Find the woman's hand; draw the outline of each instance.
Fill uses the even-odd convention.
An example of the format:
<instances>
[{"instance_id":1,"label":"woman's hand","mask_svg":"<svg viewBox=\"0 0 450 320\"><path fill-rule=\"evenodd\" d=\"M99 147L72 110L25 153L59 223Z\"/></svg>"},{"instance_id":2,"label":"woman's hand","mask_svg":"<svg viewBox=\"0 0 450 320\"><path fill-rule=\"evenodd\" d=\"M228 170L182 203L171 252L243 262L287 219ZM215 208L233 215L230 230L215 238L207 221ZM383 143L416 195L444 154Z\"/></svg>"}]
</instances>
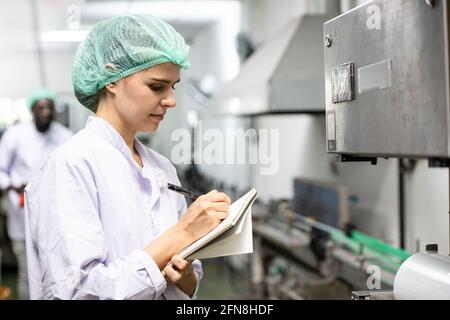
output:
<instances>
[{"instance_id":1,"label":"woman's hand","mask_svg":"<svg viewBox=\"0 0 450 320\"><path fill-rule=\"evenodd\" d=\"M183 259L177 255L174 255L171 260L169 264L164 268L163 273L166 279L169 283L177 285L184 293L191 298L195 290L197 284L197 280L193 269L192 262Z\"/></svg>"},{"instance_id":2,"label":"woman's hand","mask_svg":"<svg viewBox=\"0 0 450 320\"><path fill-rule=\"evenodd\" d=\"M150 255L161 270L164 270L172 257L183 249L202 237L216 227L221 221L227 217L229 206L232 200L225 194L213 190L207 194L200 196L188 209L179 220L179 221L146 246L144 250ZM167 274L173 274L170 269Z\"/></svg>"},{"instance_id":3,"label":"woman's hand","mask_svg":"<svg viewBox=\"0 0 450 320\"><path fill-rule=\"evenodd\" d=\"M221 221L227 217L229 207L231 200L226 194L214 190L201 196L191 205L183 216L179 220L178 224L191 241L189 242L193 242L202 237L217 226Z\"/></svg>"}]
</instances>

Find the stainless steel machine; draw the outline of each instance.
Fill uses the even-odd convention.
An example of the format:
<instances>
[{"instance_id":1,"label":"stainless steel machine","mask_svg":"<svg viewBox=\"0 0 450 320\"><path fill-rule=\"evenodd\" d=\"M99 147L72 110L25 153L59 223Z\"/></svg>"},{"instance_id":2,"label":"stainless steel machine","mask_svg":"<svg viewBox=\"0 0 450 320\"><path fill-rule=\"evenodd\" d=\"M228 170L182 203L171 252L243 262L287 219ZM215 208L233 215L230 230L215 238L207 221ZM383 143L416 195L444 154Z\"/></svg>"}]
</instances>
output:
<instances>
[{"instance_id":1,"label":"stainless steel machine","mask_svg":"<svg viewBox=\"0 0 450 320\"><path fill-rule=\"evenodd\" d=\"M449 139L449 95L448 6L446 1L374 0L343 14L325 23L324 28L325 47L324 52L327 128L327 151L347 155L366 155L380 157L450 158Z\"/></svg>"},{"instance_id":2,"label":"stainless steel machine","mask_svg":"<svg viewBox=\"0 0 450 320\"><path fill-rule=\"evenodd\" d=\"M419 158L430 159L431 166L450 166L450 138L449 21L449 4L444 0L373 0L324 23L324 54L326 103L327 151L339 155L343 161L370 161L375 164L378 157ZM394 295L396 299L450 299L450 257L440 254L435 249L410 256L398 270L394 283ZM375 298L376 292L353 293L355 299Z\"/></svg>"}]
</instances>

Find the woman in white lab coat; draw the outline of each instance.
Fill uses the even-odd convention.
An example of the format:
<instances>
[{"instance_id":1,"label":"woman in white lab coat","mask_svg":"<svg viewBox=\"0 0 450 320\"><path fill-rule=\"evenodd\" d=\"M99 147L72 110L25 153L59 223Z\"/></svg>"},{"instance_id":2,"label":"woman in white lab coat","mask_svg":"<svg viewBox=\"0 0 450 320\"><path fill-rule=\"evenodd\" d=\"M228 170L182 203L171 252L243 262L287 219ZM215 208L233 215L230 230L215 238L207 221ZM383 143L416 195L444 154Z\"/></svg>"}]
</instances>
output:
<instances>
[{"instance_id":1,"label":"woman in white lab coat","mask_svg":"<svg viewBox=\"0 0 450 320\"><path fill-rule=\"evenodd\" d=\"M166 158L142 145L135 137L137 131L152 132L156 130L167 112L175 106L174 86L180 79L180 69L187 67L188 47L180 35L169 25L154 17L134 15L114 18L100 23L94 27L75 55L73 67L73 81L75 94L80 102L97 114L88 119L86 127L53 153L44 169L26 188L26 235L30 294L32 299L176 299L195 298L202 272L200 261L189 262L176 255L182 249L207 233L226 217L230 201L228 196L214 190L196 200L187 210L184 197L167 189L167 183L180 184L175 169Z\"/></svg>"}]
</instances>

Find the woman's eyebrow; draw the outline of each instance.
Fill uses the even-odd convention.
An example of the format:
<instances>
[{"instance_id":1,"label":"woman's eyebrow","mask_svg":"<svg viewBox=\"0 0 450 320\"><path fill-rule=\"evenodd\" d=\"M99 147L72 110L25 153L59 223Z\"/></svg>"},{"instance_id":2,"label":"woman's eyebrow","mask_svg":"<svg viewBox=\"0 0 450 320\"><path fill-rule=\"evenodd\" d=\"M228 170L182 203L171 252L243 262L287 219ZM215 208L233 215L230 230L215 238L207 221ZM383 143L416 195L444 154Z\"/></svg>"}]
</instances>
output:
<instances>
[{"instance_id":1,"label":"woman's eyebrow","mask_svg":"<svg viewBox=\"0 0 450 320\"><path fill-rule=\"evenodd\" d=\"M172 81L166 79L152 78L148 78L151 80L161 82L168 84L170 84ZM180 79L179 79L172 84L175 84L177 83L180 82Z\"/></svg>"}]
</instances>

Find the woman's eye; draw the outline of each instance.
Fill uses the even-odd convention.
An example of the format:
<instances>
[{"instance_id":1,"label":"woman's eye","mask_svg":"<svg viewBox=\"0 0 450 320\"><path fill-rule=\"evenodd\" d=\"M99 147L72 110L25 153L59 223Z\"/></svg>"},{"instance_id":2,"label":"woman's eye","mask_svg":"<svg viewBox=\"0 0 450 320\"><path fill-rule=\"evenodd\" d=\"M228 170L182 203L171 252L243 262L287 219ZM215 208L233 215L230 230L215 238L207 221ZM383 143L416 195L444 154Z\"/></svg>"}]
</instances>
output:
<instances>
[{"instance_id":1,"label":"woman's eye","mask_svg":"<svg viewBox=\"0 0 450 320\"><path fill-rule=\"evenodd\" d=\"M150 86L151 90L156 91L154 92L162 91L160 90L164 87L160 86Z\"/></svg>"}]
</instances>

